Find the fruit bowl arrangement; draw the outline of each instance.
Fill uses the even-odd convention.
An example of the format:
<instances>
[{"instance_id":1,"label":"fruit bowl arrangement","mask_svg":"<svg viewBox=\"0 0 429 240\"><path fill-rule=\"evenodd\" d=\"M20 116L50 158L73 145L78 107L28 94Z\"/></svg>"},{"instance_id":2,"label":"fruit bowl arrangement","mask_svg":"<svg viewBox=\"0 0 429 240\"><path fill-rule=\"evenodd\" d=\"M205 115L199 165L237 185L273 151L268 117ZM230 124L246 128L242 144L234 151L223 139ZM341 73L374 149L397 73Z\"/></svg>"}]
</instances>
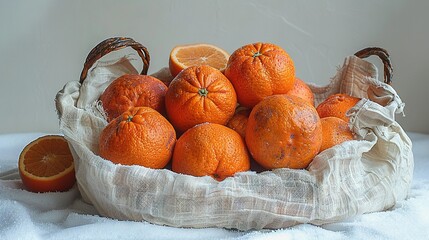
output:
<instances>
[{"instance_id":1,"label":"fruit bowl arrangement","mask_svg":"<svg viewBox=\"0 0 429 240\"><path fill-rule=\"evenodd\" d=\"M142 221L177 227L220 227L244 230L269 228L274 229L286 227L301 223L322 224L338 221L364 213L388 209L407 196L412 179L413 161L411 142L393 116L403 111L404 105L395 90L391 87L392 69L388 53L380 48L368 48L346 57L344 63L327 86L315 86L296 78L292 58L280 47L270 43L256 43L241 47L229 56L225 51L207 44L197 45L200 50L214 51L225 64L216 65L219 61L202 64L196 64L186 60L186 55L195 52L194 45L176 47L171 53L169 67L147 76L150 60L149 51L142 45L129 38L111 38L102 42L91 51L84 65L80 81L68 82L55 98L61 131L68 142L75 162L76 183L84 199L95 206L101 215L118 219ZM97 61L105 54L125 47L131 47L137 51L144 65L140 75L130 62L130 56L107 62ZM380 56L384 65L384 82L378 80L376 66L362 59L372 55Z\"/></svg>"}]
</instances>

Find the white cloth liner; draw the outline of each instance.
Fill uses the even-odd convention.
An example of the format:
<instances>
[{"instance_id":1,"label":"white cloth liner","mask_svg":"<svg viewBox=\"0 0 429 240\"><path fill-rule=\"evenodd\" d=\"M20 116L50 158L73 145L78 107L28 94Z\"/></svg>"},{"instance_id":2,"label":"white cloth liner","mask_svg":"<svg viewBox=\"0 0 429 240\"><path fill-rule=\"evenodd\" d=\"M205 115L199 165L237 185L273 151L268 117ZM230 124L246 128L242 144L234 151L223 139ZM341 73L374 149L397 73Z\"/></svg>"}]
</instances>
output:
<instances>
[{"instance_id":1,"label":"white cloth liner","mask_svg":"<svg viewBox=\"0 0 429 240\"><path fill-rule=\"evenodd\" d=\"M84 199L93 205L101 215L124 220L148 221L152 223L177 227L216 227L233 228L243 230L269 228L279 229L301 223L322 224L336 222L360 214L388 209L394 206L397 202L406 198L410 188L413 172L413 155L411 149L411 141L394 118L395 113L401 113L404 105L392 87L377 80L378 76L377 69L373 64L353 56L348 56L328 86L322 87L311 85L317 105L331 94L340 92L363 98L349 113L351 117L350 126L356 134L358 140L349 141L326 150L317 155L307 170L279 169L260 173L244 172L219 182L209 177L194 177L175 173L167 169L155 170L139 166L116 165L98 156L98 135L107 123L97 101L98 97L109 83L119 76L126 73L138 73L125 56L116 62L100 63L93 67L82 85L77 81L68 82L57 95L56 102L60 123L60 129L69 142L75 160L77 185Z\"/></svg>"},{"instance_id":2,"label":"white cloth liner","mask_svg":"<svg viewBox=\"0 0 429 240\"><path fill-rule=\"evenodd\" d=\"M429 134L406 132L413 144L414 161L415 165L412 184L408 197L404 200L397 202L396 206L386 211L376 212L359 215L334 223L321 225L301 224L292 227L276 230L261 230L239 231L233 229L215 228L177 228L152 224L145 221L125 221L99 216L98 211L91 205L84 202L76 186L67 192L45 193L34 193L26 191L19 176L17 165L20 152L30 141L47 134L59 134L53 132L49 133L42 132L38 133L22 133L0 134L0 240L7 240L26 239L43 240L71 239L76 240L108 240L127 239L134 240L138 239L153 240L199 240L203 239L242 240L255 240L292 239L311 240L315 239L350 240L375 239L403 240L428 239L429 233L429 185Z\"/></svg>"}]
</instances>

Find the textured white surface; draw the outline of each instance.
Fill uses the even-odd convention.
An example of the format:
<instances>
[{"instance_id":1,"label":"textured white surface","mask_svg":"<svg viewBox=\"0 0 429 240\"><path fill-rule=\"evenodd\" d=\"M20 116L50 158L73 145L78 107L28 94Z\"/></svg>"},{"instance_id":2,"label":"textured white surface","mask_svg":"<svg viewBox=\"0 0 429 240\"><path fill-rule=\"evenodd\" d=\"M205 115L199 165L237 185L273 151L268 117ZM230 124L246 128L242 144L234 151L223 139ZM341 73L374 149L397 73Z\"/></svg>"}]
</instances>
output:
<instances>
[{"instance_id":1,"label":"textured white surface","mask_svg":"<svg viewBox=\"0 0 429 240\"><path fill-rule=\"evenodd\" d=\"M406 239L419 240L428 239L429 231L428 203L429 199L429 135L409 132L408 134L413 143L413 151L415 159L415 168L413 181L409 197L405 200L401 201L393 208L385 211L365 214L336 223L319 226L304 224L279 230L247 231L243 232L218 228L195 229L183 228L175 228L150 224L146 222L121 221L99 216L93 206L86 204L82 199L76 187L67 192L38 194L25 191L15 169L11 170L16 167L19 153L28 142L44 134L36 133L0 135L0 209L0 239L4 240L25 239L113 239L232 239L236 240L287 239L392 239L402 240ZM4 180L5 173L10 169L10 180Z\"/></svg>"}]
</instances>

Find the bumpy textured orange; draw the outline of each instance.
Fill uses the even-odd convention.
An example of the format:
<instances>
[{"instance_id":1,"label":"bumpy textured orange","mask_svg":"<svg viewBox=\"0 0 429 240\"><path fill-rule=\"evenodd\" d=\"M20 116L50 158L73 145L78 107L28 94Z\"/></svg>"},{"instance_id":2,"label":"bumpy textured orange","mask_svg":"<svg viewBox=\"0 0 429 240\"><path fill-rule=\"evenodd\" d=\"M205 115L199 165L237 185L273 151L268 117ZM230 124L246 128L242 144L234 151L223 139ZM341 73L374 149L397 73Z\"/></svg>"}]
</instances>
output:
<instances>
[{"instance_id":1,"label":"bumpy textured orange","mask_svg":"<svg viewBox=\"0 0 429 240\"><path fill-rule=\"evenodd\" d=\"M347 122L348 122L350 117L346 116L347 111L357 104L361 99L345 94L338 93L340 94L335 94L330 96L321 103L316 108L320 118L329 117L337 117L342 119Z\"/></svg>"},{"instance_id":2,"label":"bumpy textured orange","mask_svg":"<svg viewBox=\"0 0 429 240\"><path fill-rule=\"evenodd\" d=\"M248 120L245 139L249 150L255 161L267 169L284 168L302 169L307 167L315 156L319 151L322 141L322 129L320 120L314 107L302 99L294 96L284 95L279 95L269 96L256 105L252 110Z\"/></svg>"},{"instance_id":3,"label":"bumpy textured orange","mask_svg":"<svg viewBox=\"0 0 429 240\"><path fill-rule=\"evenodd\" d=\"M268 43L254 43L242 47L233 52L230 57L225 70L225 75L232 83L237 93L238 101L240 105L251 108L264 98L271 95L287 93L293 87L295 80L295 69L293 61L287 53L280 47L276 45Z\"/></svg>"},{"instance_id":4,"label":"bumpy textured orange","mask_svg":"<svg viewBox=\"0 0 429 240\"><path fill-rule=\"evenodd\" d=\"M354 136L348 125L348 123L342 119L335 117L326 117L321 119L322 129L323 132L322 143L320 150L321 153L324 150L332 147L346 141L353 140Z\"/></svg>"},{"instance_id":5,"label":"bumpy textured orange","mask_svg":"<svg viewBox=\"0 0 429 240\"><path fill-rule=\"evenodd\" d=\"M19 157L19 172L23 183L27 190L34 192L45 192L66 191L73 187L76 180L75 175L73 158L66 140L62 136L52 135L46 135L35 140L28 144L22 151Z\"/></svg>"},{"instance_id":6,"label":"bumpy textured orange","mask_svg":"<svg viewBox=\"0 0 429 240\"><path fill-rule=\"evenodd\" d=\"M302 80L298 78L296 78L295 81L293 88L289 91L286 93L289 95L300 97L308 102L312 105L314 106L314 95L312 91L308 85Z\"/></svg>"},{"instance_id":7,"label":"bumpy textured orange","mask_svg":"<svg viewBox=\"0 0 429 240\"><path fill-rule=\"evenodd\" d=\"M176 134L174 129L167 119L158 112L148 107L133 107L126 111L121 115L110 122L102 131L99 137L99 155L105 159L112 161L113 163L125 165L140 165L145 167L157 169L165 167L171 158L176 138Z\"/></svg>"},{"instance_id":8,"label":"bumpy textured orange","mask_svg":"<svg viewBox=\"0 0 429 240\"><path fill-rule=\"evenodd\" d=\"M190 67L184 70L170 83L165 99L167 114L170 121L179 132L183 132L197 124L205 122L210 122L225 125L229 119L233 116L236 107L237 101L235 90L229 80L218 70L207 65Z\"/></svg>"},{"instance_id":9,"label":"bumpy textured orange","mask_svg":"<svg viewBox=\"0 0 429 240\"><path fill-rule=\"evenodd\" d=\"M105 90L100 97L104 111L106 112L109 122L120 115L131 107L150 107L158 111L165 116L165 105L164 100L167 90L167 86L161 81L151 76L143 75L131 75L127 74L120 77L113 81Z\"/></svg>"},{"instance_id":10,"label":"bumpy textured orange","mask_svg":"<svg viewBox=\"0 0 429 240\"><path fill-rule=\"evenodd\" d=\"M224 50L216 46L209 44L195 44L181 45L174 47L170 53L169 62L169 68L171 73L174 78L178 73L186 68L193 66L208 65L222 71L225 69L227 62L229 58L229 54Z\"/></svg>"},{"instance_id":11,"label":"bumpy textured orange","mask_svg":"<svg viewBox=\"0 0 429 240\"><path fill-rule=\"evenodd\" d=\"M237 172L246 171L250 169L249 155L244 141L238 133L231 129L222 125L211 123L203 123L195 126L184 133L177 141L174 151L172 163L172 170L176 172L196 176L210 176L220 181L228 177L232 176Z\"/></svg>"},{"instance_id":12,"label":"bumpy textured orange","mask_svg":"<svg viewBox=\"0 0 429 240\"><path fill-rule=\"evenodd\" d=\"M234 130L238 133L244 138L247 124L248 118L250 114L251 109L239 106L236 110L235 113L226 125L228 127Z\"/></svg>"}]
</instances>

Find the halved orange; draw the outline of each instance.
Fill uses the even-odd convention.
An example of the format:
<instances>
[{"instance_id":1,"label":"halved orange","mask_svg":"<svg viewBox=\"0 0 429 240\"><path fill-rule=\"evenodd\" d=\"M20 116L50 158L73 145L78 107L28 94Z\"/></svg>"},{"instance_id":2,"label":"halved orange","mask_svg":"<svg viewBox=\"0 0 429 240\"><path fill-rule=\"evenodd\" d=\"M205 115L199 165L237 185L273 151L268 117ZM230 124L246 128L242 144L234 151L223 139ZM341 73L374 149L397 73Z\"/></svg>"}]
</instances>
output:
<instances>
[{"instance_id":1,"label":"halved orange","mask_svg":"<svg viewBox=\"0 0 429 240\"><path fill-rule=\"evenodd\" d=\"M55 135L45 135L29 143L22 151L19 157L19 172L23 183L27 190L34 192L47 192L66 191L73 187L76 180L75 175L73 158L67 142L63 136Z\"/></svg>"},{"instance_id":2,"label":"halved orange","mask_svg":"<svg viewBox=\"0 0 429 240\"><path fill-rule=\"evenodd\" d=\"M214 45L201 43L202 44L195 44L181 45L174 47L170 53L169 61L169 65L170 71L174 78L179 72L188 67L195 66L208 65L222 71L224 70L227 64L230 55L224 50Z\"/></svg>"}]
</instances>

